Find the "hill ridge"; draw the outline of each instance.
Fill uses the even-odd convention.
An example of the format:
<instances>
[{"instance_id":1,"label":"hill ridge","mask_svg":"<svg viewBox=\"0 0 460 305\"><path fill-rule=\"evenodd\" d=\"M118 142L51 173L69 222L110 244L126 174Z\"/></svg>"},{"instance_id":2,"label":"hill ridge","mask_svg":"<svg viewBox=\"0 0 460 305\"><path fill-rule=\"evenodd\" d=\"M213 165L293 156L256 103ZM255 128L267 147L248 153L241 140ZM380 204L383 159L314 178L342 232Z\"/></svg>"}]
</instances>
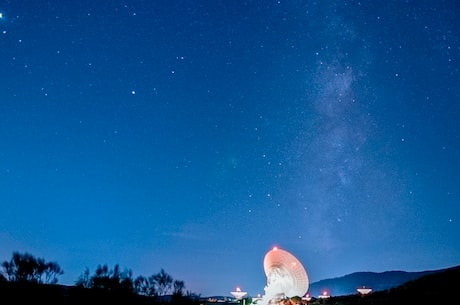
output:
<instances>
[{"instance_id":1,"label":"hill ridge","mask_svg":"<svg viewBox=\"0 0 460 305\"><path fill-rule=\"evenodd\" d=\"M363 286L371 288L375 291L380 291L394 288L427 275L460 268L460 265L446 268L412 272L400 270L393 270L380 272L366 271L358 271L343 276L326 279L311 283L308 292L312 296L319 296L323 291L327 291L332 296L338 296L356 294L356 289Z\"/></svg>"}]
</instances>

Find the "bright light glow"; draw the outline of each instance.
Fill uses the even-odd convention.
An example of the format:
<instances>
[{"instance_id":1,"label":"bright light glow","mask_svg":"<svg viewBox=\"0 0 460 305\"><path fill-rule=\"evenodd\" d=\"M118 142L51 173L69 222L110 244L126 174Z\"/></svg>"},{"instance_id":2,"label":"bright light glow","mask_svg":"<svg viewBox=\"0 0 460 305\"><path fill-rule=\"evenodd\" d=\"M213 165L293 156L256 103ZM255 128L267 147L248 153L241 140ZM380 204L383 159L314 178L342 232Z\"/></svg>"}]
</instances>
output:
<instances>
[{"instance_id":1,"label":"bright light glow","mask_svg":"<svg viewBox=\"0 0 460 305\"><path fill-rule=\"evenodd\" d=\"M309 281L306 271L298 259L290 253L275 246L265 255L263 264L265 274L267 277L267 284L264 289L265 290L265 294L263 298L262 305L268 305L270 301L280 297L280 295L287 297L299 296L303 295L308 291Z\"/></svg>"},{"instance_id":2,"label":"bright light glow","mask_svg":"<svg viewBox=\"0 0 460 305\"><path fill-rule=\"evenodd\" d=\"M248 293L246 292L242 292L240 288L241 287L236 287L236 291L229 292L237 299L241 299Z\"/></svg>"},{"instance_id":3,"label":"bright light glow","mask_svg":"<svg viewBox=\"0 0 460 305\"><path fill-rule=\"evenodd\" d=\"M362 288L358 288L357 290L359 294L364 295L370 294L369 293L373 290L370 288L366 288L364 285Z\"/></svg>"}]
</instances>

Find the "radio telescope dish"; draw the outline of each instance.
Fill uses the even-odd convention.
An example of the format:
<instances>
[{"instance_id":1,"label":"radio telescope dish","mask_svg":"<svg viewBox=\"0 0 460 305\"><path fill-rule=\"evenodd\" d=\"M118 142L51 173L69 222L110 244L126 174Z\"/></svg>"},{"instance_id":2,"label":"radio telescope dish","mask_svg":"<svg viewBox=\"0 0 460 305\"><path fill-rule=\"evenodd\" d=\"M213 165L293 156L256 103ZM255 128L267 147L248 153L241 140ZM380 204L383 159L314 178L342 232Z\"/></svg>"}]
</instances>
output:
<instances>
[{"instance_id":1,"label":"radio telescope dish","mask_svg":"<svg viewBox=\"0 0 460 305\"><path fill-rule=\"evenodd\" d=\"M275 247L265 254L263 265L264 265L264 271L267 277L267 285L265 288L266 294L269 298L281 295L288 297L300 296L301 297L307 293L309 286L309 280L305 269L298 259L290 253Z\"/></svg>"}]
</instances>

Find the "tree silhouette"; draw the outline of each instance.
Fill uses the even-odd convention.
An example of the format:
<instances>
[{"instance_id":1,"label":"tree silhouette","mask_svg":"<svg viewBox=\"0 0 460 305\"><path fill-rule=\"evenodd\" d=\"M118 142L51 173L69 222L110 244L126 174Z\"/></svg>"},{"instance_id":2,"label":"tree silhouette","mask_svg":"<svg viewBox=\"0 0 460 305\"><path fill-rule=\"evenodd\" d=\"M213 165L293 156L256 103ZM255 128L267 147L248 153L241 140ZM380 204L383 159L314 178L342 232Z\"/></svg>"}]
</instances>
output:
<instances>
[{"instance_id":1,"label":"tree silhouette","mask_svg":"<svg viewBox=\"0 0 460 305\"><path fill-rule=\"evenodd\" d=\"M162 296L166 295L171 289L173 285L173 280L172 276L167 273L166 273L164 269L161 269L159 273L155 274L150 277L150 281L153 282L154 287L156 292L157 292L157 295Z\"/></svg>"},{"instance_id":2,"label":"tree silhouette","mask_svg":"<svg viewBox=\"0 0 460 305\"><path fill-rule=\"evenodd\" d=\"M137 294L147 296L155 296L155 291L154 286L150 283L149 279L143 276L138 276L134 281L134 288Z\"/></svg>"},{"instance_id":3,"label":"tree silhouette","mask_svg":"<svg viewBox=\"0 0 460 305\"><path fill-rule=\"evenodd\" d=\"M50 262L46 263L45 268L43 273L44 279L44 283L49 283L54 284L58 283L58 275L62 275L63 274L63 270L61 270L60 266L55 262Z\"/></svg>"},{"instance_id":4,"label":"tree silhouette","mask_svg":"<svg viewBox=\"0 0 460 305\"><path fill-rule=\"evenodd\" d=\"M106 265L98 265L92 276L87 267L75 282L75 287L63 287L56 285L40 285L44 284L57 284L58 276L64 274L57 262L47 262L42 258L36 258L28 253L13 252L11 260L0 264L0 295L13 296L19 300L30 297L31 292L36 299L49 298L69 301L79 303L86 300L92 300L96 302L122 302L133 304L168 304L195 305L199 304L199 295L186 291L184 281L174 279L163 268L159 272L148 277L140 276L133 280L131 270L127 269L122 270L117 263L112 270Z\"/></svg>"},{"instance_id":5,"label":"tree silhouette","mask_svg":"<svg viewBox=\"0 0 460 305\"><path fill-rule=\"evenodd\" d=\"M28 253L13 252L11 261L4 261L1 265L3 268L2 277L8 281L13 282L24 282L39 283L56 284L58 281L58 276L62 275L63 271L56 262L47 262L42 258L36 258L32 255Z\"/></svg>"},{"instance_id":6,"label":"tree silhouette","mask_svg":"<svg viewBox=\"0 0 460 305\"><path fill-rule=\"evenodd\" d=\"M185 283L184 281L180 280L174 280L173 285L173 295L178 296L182 296L184 295Z\"/></svg>"},{"instance_id":7,"label":"tree silhouette","mask_svg":"<svg viewBox=\"0 0 460 305\"><path fill-rule=\"evenodd\" d=\"M113 291L131 293L136 293L135 288L131 270L126 269L122 271L117 263L111 271L108 266L104 264L105 265L98 265L94 275L90 276L89 270L90 269L86 268L83 274L79 278L76 283L77 286L87 288L91 288L108 291Z\"/></svg>"},{"instance_id":8,"label":"tree silhouette","mask_svg":"<svg viewBox=\"0 0 460 305\"><path fill-rule=\"evenodd\" d=\"M87 288L91 288L91 281L90 272L88 268L85 268L84 272L82 273L76 281L75 284L78 287Z\"/></svg>"}]
</instances>

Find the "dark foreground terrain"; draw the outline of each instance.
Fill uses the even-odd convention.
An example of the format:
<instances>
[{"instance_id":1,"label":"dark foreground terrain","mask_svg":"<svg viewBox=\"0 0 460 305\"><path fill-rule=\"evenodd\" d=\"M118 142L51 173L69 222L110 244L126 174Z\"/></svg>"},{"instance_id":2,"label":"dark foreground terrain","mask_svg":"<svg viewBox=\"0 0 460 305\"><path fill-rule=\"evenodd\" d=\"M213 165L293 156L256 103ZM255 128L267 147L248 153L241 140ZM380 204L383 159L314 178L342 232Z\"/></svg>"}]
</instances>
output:
<instances>
[{"instance_id":1,"label":"dark foreground terrain","mask_svg":"<svg viewBox=\"0 0 460 305\"><path fill-rule=\"evenodd\" d=\"M324 304L331 305L403 305L439 304L460 304L460 292L458 283L460 283L460 266L457 266L423 276L415 280L408 281L402 285L386 290L373 292L366 296L362 296L355 294L346 296L334 297L327 299L314 299L309 304L316 305Z\"/></svg>"},{"instance_id":2,"label":"dark foreground terrain","mask_svg":"<svg viewBox=\"0 0 460 305\"><path fill-rule=\"evenodd\" d=\"M128 304L132 305L143 304L170 304L197 305L201 303L198 299L194 299L186 296L179 296L164 298L142 296L135 294L117 291L91 289L71 286L23 283L0 282L0 304L4 305L15 304L44 304L51 305L58 304L62 305L71 304ZM408 281L402 285L386 290L372 292L368 295L362 296L355 294L323 299L312 299L309 303L313 305L365 305L440 304L460 304L458 285L460 281L460 265L423 276L415 280Z\"/></svg>"},{"instance_id":3,"label":"dark foreground terrain","mask_svg":"<svg viewBox=\"0 0 460 305\"><path fill-rule=\"evenodd\" d=\"M199 304L198 300L185 296L172 296L165 298L144 296L122 291L115 291L68 286L44 284L22 283L0 282L0 305L25 304L69 305L78 304L117 304L144 305L153 304L157 305L166 304L175 304L192 305Z\"/></svg>"}]
</instances>

